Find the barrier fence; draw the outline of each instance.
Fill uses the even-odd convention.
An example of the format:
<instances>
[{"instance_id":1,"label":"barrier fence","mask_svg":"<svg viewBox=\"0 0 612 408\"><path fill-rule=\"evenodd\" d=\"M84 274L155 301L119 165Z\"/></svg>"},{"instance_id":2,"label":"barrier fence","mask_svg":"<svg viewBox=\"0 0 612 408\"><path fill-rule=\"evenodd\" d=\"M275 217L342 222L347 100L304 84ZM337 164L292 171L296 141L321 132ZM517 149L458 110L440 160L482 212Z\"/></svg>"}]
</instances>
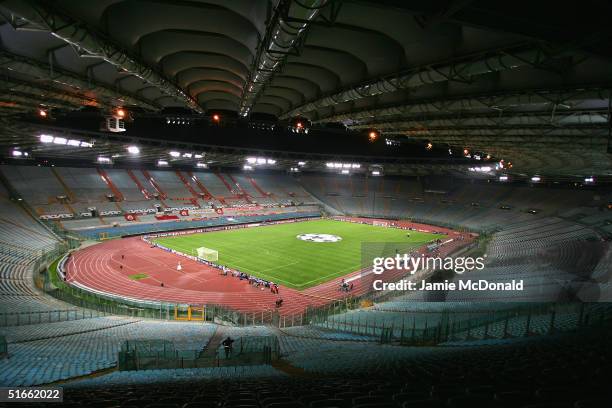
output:
<instances>
[{"instance_id":1,"label":"barrier fence","mask_svg":"<svg viewBox=\"0 0 612 408\"><path fill-rule=\"evenodd\" d=\"M390 323L381 322L380 316L374 317L360 316L356 319L351 313L332 315L319 315L309 322L312 325L336 331L376 337L383 343L398 342L403 345L431 345L448 342L472 340L502 339L551 334L561 331L570 331L589 326L603 326L612 323L612 305L599 303L578 303L556 304L547 303L522 306L503 307L501 303L498 309L478 310L469 312L448 310L440 312L394 312L396 320Z\"/></svg>"},{"instance_id":2,"label":"barrier fence","mask_svg":"<svg viewBox=\"0 0 612 408\"><path fill-rule=\"evenodd\" d=\"M208 347L216 347L210 351L206 348L201 350L178 350L172 341L155 339L149 340L133 340L123 342L118 353L118 367L120 371L144 370L178 368L188 368L255 365L270 364L280 358L280 345L277 336L246 336L235 339L230 352L226 354L223 346L208 345Z\"/></svg>"},{"instance_id":3,"label":"barrier fence","mask_svg":"<svg viewBox=\"0 0 612 408\"><path fill-rule=\"evenodd\" d=\"M0 312L0 327L19 326L33 324L50 323L75 320L79 320L106 316L106 313L99 312L94 310L78 309L64 309L60 310L45 310L33 311L11 312Z\"/></svg>"}]
</instances>

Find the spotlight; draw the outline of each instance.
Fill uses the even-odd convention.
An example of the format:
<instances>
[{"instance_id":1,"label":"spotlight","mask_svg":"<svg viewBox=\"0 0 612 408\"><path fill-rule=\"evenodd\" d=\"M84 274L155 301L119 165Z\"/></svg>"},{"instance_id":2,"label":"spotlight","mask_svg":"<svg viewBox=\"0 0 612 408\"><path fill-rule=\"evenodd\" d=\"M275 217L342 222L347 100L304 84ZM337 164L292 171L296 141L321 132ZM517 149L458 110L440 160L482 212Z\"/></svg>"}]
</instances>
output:
<instances>
[{"instance_id":1,"label":"spotlight","mask_svg":"<svg viewBox=\"0 0 612 408\"><path fill-rule=\"evenodd\" d=\"M467 148L464 148L463 152L465 156L468 156L470 152L469 151Z\"/></svg>"},{"instance_id":2,"label":"spotlight","mask_svg":"<svg viewBox=\"0 0 612 408\"><path fill-rule=\"evenodd\" d=\"M41 118L46 118L48 117L48 113L47 111L43 109L39 109L38 114Z\"/></svg>"},{"instance_id":3,"label":"spotlight","mask_svg":"<svg viewBox=\"0 0 612 408\"><path fill-rule=\"evenodd\" d=\"M117 117L121 119L125 118L126 114L126 111L122 108L117 108L115 111L116 118Z\"/></svg>"},{"instance_id":4,"label":"spotlight","mask_svg":"<svg viewBox=\"0 0 612 408\"><path fill-rule=\"evenodd\" d=\"M434 145L430 142L428 142L426 146L427 151L428 150L432 150L433 146Z\"/></svg>"},{"instance_id":5,"label":"spotlight","mask_svg":"<svg viewBox=\"0 0 612 408\"><path fill-rule=\"evenodd\" d=\"M309 130L310 124L310 123L307 119L300 117L296 118L294 118L290 123L288 129L290 131L293 133L303 134L307 134Z\"/></svg>"},{"instance_id":6,"label":"spotlight","mask_svg":"<svg viewBox=\"0 0 612 408\"><path fill-rule=\"evenodd\" d=\"M128 145L127 150L130 154L136 155L140 153L140 149L136 146L129 146Z\"/></svg>"},{"instance_id":7,"label":"spotlight","mask_svg":"<svg viewBox=\"0 0 612 408\"><path fill-rule=\"evenodd\" d=\"M372 130L368 133L368 139L370 142L374 142L378 139L379 135L378 131Z\"/></svg>"},{"instance_id":8,"label":"spotlight","mask_svg":"<svg viewBox=\"0 0 612 408\"><path fill-rule=\"evenodd\" d=\"M212 119L215 122L219 122L220 120L220 115L218 114L213 114Z\"/></svg>"}]
</instances>

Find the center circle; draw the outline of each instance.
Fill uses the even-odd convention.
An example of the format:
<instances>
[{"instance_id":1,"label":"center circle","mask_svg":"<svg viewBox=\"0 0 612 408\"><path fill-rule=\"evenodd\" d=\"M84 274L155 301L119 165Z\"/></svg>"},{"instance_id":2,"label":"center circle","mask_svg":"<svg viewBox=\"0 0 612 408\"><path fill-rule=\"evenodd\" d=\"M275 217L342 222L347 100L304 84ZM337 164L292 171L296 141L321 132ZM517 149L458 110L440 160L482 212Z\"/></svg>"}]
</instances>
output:
<instances>
[{"instance_id":1,"label":"center circle","mask_svg":"<svg viewBox=\"0 0 612 408\"><path fill-rule=\"evenodd\" d=\"M327 243L334 242L338 242L342 240L341 236L327 234L308 233L310 234L301 234L296 236L296 238L304 241L313 242Z\"/></svg>"}]
</instances>

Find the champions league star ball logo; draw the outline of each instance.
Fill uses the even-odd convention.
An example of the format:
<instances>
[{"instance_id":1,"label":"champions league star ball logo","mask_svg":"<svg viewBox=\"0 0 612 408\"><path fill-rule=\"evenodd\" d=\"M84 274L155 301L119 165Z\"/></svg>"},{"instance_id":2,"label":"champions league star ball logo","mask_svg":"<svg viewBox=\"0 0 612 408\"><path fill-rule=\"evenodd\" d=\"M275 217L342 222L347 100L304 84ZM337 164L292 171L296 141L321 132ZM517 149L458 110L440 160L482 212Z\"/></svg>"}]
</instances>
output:
<instances>
[{"instance_id":1,"label":"champions league star ball logo","mask_svg":"<svg viewBox=\"0 0 612 408\"><path fill-rule=\"evenodd\" d=\"M342 240L342 238L338 236L329 234L314 234L299 234L296 238L304 241L324 243L329 243L338 242Z\"/></svg>"}]
</instances>

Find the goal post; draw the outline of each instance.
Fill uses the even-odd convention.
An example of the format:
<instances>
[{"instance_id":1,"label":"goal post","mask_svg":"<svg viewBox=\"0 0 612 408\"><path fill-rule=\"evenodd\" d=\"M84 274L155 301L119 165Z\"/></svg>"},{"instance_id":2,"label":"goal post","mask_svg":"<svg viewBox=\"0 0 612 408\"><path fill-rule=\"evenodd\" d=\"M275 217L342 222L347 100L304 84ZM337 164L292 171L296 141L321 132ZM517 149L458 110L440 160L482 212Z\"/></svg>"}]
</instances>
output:
<instances>
[{"instance_id":1,"label":"goal post","mask_svg":"<svg viewBox=\"0 0 612 408\"><path fill-rule=\"evenodd\" d=\"M210 248L202 247L196 248L197 252L197 257L204 260L211 262L219 261L218 260L218 251Z\"/></svg>"}]
</instances>

